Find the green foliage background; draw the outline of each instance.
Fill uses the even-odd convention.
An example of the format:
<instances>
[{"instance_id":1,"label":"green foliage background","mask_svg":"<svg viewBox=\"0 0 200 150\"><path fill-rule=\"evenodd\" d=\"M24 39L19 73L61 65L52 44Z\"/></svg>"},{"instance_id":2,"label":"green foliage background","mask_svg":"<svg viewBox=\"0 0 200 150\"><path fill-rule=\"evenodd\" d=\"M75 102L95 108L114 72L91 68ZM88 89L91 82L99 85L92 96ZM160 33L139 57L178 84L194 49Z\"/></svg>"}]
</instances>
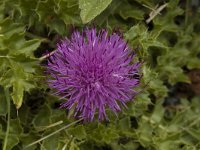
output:
<instances>
[{"instance_id":1,"label":"green foliage background","mask_svg":"<svg viewBox=\"0 0 200 150\"><path fill-rule=\"evenodd\" d=\"M200 67L200 2L196 0L77 0L1 0L0 3L0 146L4 150L19 150L23 149L32 150L38 149L45 150L135 150L196 150L200 149L200 100L197 91L200 86L199 82L193 82L193 78L189 78L188 74L195 71L197 72ZM69 115L73 112L58 109L59 103L59 98L52 95L45 83L46 77L42 65L44 61L41 56L48 50L54 50L57 42L64 36L70 36L73 27L80 29L94 24L98 28L107 28L110 32L114 29L120 29L124 34L125 39L129 41L129 45L134 49L138 48L137 52L138 56L144 63L141 70L143 76L140 87L137 90L141 92L132 103L128 104L128 109L124 109L117 117L108 111L110 121L101 123L97 121L88 124L76 123L74 119ZM154 16L148 24L146 20L163 6L164 9ZM186 91L179 90L184 86L188 87ZM195 77L200 78L200 74L195 74ZM65 126L73 122L69 128ZM38 142L36 142L42 138L47 138ZM48 137L49 133L53 135Z\"/></svg>"}]
</instances>

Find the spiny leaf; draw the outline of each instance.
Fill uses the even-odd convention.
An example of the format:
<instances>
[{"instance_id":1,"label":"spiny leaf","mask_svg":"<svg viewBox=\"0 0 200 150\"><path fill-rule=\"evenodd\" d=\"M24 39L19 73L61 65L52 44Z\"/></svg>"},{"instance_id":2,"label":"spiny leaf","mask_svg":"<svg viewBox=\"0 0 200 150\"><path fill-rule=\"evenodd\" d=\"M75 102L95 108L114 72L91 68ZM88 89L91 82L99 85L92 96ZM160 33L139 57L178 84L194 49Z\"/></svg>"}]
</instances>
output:
<instances>
[{"instance_id":1,"label":"spiny leaf","mask_svg":"<svg viewBox=\"0 0 200 150\"><path fill-rule=\"evenodd\" d=\"M24 31L24 30L23 26L19 26L21 25L17 23L14 23L10 20L12 19L7 18L5 19L0 21L0 34L2 34L2 36L8 38L14 34L16 33L20 33Z\"/></svg>"},{"instance_id":2,"label":"spiny leaf","mask_svg":"<svg viewBox=\"0 0 200 150\"><path fill-rule=\"evenodd\" d=\"M123 19L134 18L138 20L142 20L144 17L144 11L143 11L140 9L132 5L130 5L126 0L125 2L124 0L123 5L121 5L117 11Z\"/></svg>"},{"instance_id":3,"label":"spiny leaf","mask_svg":"<svg viewBox=\"0 0 200 150\"><path fill-rule=\"evenodd\" d=\"M13 101L16 106L17 110L21 107L23 100L24 91L28 91L35 86L34 83L35 85L33 78L33 74L37 65L35 64L36 60L33 55L33 51L37 49L41 42L41 40L37 39L26 41L24 37L24 27L16 23L13 23L11 19L4 19L4 20L0 22L0 28L1 26L0 34L2 34L2 37L0 39L0 56L2 57L0 60L1 64L0 79L0 85L2 85L6 87L12 87L12 97Z\"/></svg>"}]
</instances>

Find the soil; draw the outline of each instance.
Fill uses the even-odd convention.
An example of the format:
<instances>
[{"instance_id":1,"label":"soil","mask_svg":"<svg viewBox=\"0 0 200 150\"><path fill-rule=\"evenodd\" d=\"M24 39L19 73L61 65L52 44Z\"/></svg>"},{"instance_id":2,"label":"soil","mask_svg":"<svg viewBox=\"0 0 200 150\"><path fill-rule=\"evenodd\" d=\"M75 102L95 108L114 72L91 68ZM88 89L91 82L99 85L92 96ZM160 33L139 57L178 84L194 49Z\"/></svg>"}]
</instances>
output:
<instances>
[{"instance_id":1,"label":"soil","mask_svg":"<svg viewBox=\"0 0 200 150\"><path fill-rule=\"evenodd\" d=\"M193 92L197 95L200 95L200 69L195 69L191 70L188 74L189 79L190 77L191 82L190 87Z\"/></svg>"}]
</instances>

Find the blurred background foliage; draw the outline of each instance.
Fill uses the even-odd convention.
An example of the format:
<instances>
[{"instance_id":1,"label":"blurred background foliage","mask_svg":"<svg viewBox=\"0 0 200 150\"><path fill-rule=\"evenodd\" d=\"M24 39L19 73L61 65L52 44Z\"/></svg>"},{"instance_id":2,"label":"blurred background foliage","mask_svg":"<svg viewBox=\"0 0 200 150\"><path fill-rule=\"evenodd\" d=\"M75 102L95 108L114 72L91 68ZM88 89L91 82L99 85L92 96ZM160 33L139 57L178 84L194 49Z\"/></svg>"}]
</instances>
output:
<instances>
[{"instance_id":1,"label":"blurred background foliage","mask_svg":"<svg viewBox=\"0 0 200 150\"><path fill-rule=\"evenodd\" d=\"M83 0L1 0L0 3L0 146L4 150L19 150L23 149L32 150L107 150L200 150L200 97L200 18L200 0ZM60 102L59 98L52 95L52 91L47 87L45 82L46 78L43 67L46 63L42 56L48 51L54 50L57 42L65 36L69 37L74 28L81 30L86 27L95 25L98 29L105 28L110 31L117 30L121 31L131 47L136 50L139 60L144 61L141 71L143 77L140 86L137 90L141 91L135 98L134 102L128 103L128 109L124 109L117 117L108 110L110 121L102 122L95 121L87 124L75 123L68 128L66 126L75 120L71 116L72 111L58 109ZM37 142L41 137L46 139ZM67 128L59 132L58 131L63 128Z\"/></svg>"}]
</instances>

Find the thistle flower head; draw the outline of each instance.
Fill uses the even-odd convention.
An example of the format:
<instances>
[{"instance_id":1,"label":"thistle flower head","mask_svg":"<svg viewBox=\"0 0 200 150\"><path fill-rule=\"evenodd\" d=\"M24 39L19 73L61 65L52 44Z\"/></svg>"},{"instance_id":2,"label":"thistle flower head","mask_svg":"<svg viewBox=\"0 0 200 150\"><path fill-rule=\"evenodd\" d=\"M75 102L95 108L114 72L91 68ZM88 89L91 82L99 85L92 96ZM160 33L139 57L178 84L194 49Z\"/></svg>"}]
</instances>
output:
<instances>
[{"instance_id":1,"label":"thistle flower head","mask_svg":"<svg viewBox=\"0 0 200 150\"><path fill-rule=\"evenodd\" d=\"M134 56L133 52L126 43L116 32L109 36L107 30L102 30L97 33L96 29L87 29L81 33L76 31L72 34L71 39L66 38L57 45L57 49L54 54L49 57L47 69L51 77L48 81L50 87L56 90L56 93L66 100L66 101L60 105L68 109L75 108L75 116L81 117L88 121L92 121L96 112L98 112L98 116L99 120L108 119L106 113L106 107L116 112L121 111L121 105L126 106L127 101L131 101L136 93L133 88L137 86L139 82L138 73L138 69L141 63L131 63Z\"/></svg>"}]
</instances>

